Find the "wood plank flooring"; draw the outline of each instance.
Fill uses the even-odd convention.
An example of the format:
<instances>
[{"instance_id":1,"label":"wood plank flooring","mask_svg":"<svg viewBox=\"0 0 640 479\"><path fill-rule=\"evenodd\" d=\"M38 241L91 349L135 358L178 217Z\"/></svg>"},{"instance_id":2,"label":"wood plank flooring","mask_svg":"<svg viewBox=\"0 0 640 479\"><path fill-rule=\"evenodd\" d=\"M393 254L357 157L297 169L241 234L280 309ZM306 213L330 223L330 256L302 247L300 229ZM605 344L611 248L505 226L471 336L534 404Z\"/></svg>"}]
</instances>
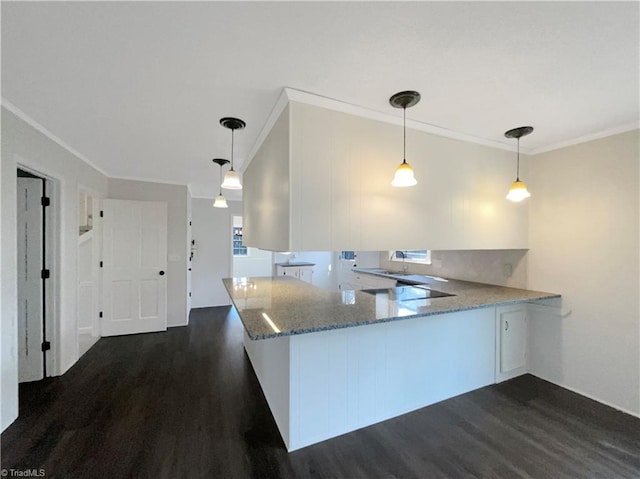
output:
<instances>
[{"instance_id":1,"label":"wood plank flooring","mask_svg":"<svg viewBox=\"0 0 640 479\"><path fill-rule=\"evenodd\" d=\"M619 412L529 375L498 385L487 387L385 422L288 454L285 449L242 345L242 326L233 308L224 307L193 310L189 327L173 328L164 333L102 338L65 376L20 386L20 418L1 435L2 469L44 469L48 478L486 478L640 478L640 419Z\"/></svg>"}]
</instances>

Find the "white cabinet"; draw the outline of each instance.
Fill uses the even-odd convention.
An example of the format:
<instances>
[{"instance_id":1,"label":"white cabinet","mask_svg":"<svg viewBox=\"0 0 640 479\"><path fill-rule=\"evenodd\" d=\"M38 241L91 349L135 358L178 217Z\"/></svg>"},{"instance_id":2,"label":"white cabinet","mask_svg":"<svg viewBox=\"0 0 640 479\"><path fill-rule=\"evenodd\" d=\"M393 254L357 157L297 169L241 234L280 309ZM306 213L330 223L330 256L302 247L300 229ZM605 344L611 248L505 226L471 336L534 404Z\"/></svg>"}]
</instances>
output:
<instances>
[{"instance_id":1,"label":"white cabinet","mask_svg":"<svg viewBox=\"0 0 640 479\"><path fill-rule=\"evenodd\" d=\"M496 382L500 382L523 374L527 372L527 312L526 305L519 304L519 305L496 307Z\"/></svg>"},{"instance_id":2,"label":"white cabinet","mask_svg":"<svg viewBox=\"0 0 640 479\"><path fill-rule=\"evenodd\" d=\"M313 272L313 268L311 267L299 267L299 276L298 276L300 280L310 283L312 283Z\"/></svg>"},{"instance_id":3,"label":"white cabinet","mask_svg":"<svg viewBox=\"0 0 640 479\"><path fill-rule=\"evenodd\" d=\"M402 126L293 101L284 110L244 172L244 243L249 246L282 251L329 251L352 250L376 251L406 249L526 249L528 245L528 207L526 202L515 204L506 200L504 196L513 179L515 160L513 152L447 138L415 130L407 130L411 145L408 157L416 172L418 184L411 188L394 188L389 184L401 150Z\"/></svg>"},{"instance_id":4,"label":"white cabinet","mask_svg":"<svg viewBox=\"0 0 640 479\"><path fill-rule=\"evenodd\" d=\"M288 276L293 277L299 279L308 283L313 283L313 266L290 266L276 265L276 272L277 276Z\"/></svg>"}]
</instances>

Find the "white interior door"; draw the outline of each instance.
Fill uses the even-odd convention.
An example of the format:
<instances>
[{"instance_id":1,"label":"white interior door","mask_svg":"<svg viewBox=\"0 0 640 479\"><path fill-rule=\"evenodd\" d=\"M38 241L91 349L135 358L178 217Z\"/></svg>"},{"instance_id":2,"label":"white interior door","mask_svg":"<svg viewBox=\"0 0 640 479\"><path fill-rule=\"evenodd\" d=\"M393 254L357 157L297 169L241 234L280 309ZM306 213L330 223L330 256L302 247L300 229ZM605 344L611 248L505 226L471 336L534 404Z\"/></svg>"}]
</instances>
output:
<instances>
[{"instance_id":1,"label":"white interior door","mask_svg":"<svg viewBox=\"0 0 640 479\"><path fill-rule=\"evenodd\" d=\"M167 277L166 273L167 259L167 203L106 199L103 203L103 293L103 307L102 336L108 336L160 331L167 330Z\"/></svg>"},{"instance_id":2,"label":"white interior door","mask_svg":"<svg viewBox=\"0 0 640 479\"><path fill-rule=\"evenodd\" d=\"M43 264L43 235L42 220L43 208L41 202L43 194L42 179L18 177L17 182L17 202L18 206L17 217L18 275L18 344L19 382L35 381L43 378L43 354L42 350L43 336L43 289L41 272Z\"/></svg>"}]
</instances>

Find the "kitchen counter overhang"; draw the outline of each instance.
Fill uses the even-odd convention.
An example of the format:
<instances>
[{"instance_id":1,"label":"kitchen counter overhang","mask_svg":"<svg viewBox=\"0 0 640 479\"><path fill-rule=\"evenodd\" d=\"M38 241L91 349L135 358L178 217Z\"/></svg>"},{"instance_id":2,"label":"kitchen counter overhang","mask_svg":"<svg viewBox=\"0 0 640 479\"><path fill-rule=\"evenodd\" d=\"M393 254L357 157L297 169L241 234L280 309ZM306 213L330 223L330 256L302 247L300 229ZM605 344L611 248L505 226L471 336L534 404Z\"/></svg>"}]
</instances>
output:
<instances>
[{"instance_id":1,"label":"kitchen counter overhang","mask_svg":"<svg viewBox=\"0 0 640 479\"><path fill-rule=\"evenodd\" d=\"M519 303L560 298L560 294L504 287L472 282L453 280L428 284L434 289L454 296L406 301L393 299L389 296L368 294L364 292L351 290L339 292L332 292L292 278L284 277L249 277L245 278L224 278L223 282L238 312L249 338L255 340L317 332L393 321Z\"/></svg>"},{"instance_id":2,"label":"kitchen counter overhang","mask_svg":"<svg viewBox=\"0 0 640 479\"><path fill-rule=\"evenodd\" d=\"M374 295L359 291L331 292L301 281L286 277L224 278L224 283L245 327L243 344L288 451L292 451L408 412L498 381L498 367L501 363L499 348L501 331L498 325L504 313L509 321L521 319L526 307L519 303L558 298L557 294L523 290L452 280L432 285L434 289L456 295L442 298L414 300L416 296L381 292ZM509 374L519 374L523 371L518 364L510 367Z\"/></svg>"}]
</instances>

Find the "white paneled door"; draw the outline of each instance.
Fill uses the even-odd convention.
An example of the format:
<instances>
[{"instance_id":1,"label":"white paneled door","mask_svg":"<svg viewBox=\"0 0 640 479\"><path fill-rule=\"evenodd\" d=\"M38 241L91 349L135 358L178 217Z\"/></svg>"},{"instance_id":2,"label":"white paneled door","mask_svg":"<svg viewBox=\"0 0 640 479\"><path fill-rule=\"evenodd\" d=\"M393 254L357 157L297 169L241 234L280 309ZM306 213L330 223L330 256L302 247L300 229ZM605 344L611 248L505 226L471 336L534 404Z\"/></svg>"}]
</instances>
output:
<instances>
[{"instance_id":1,"label":"white paneled door","mask_svg":"<svg viewBox=\"0 0 640 479\"><path fill-rule=\"evenodd\" d=\"M19 177L17 181L17 201L18 293L18 346L19 382L33 381L42 379L44 374L42 345L43 341L43 289L41 273L43 266L43 235L42 208L41 199L43 195L42 179Z\"/></svg>"},{"instance_id":2,"label":"white paneled door","mask_svg":"<svg viewBox=\"0 0 640 479\"><path fill-rule=\"evenodd\" d=\"M102 336L108 336L163 331L167 329L167 277L166 273L167 259L167 203L108 199L104 201L103 214L104 253L103 258L103 303Z\"/></svg>"}]
</instances>

